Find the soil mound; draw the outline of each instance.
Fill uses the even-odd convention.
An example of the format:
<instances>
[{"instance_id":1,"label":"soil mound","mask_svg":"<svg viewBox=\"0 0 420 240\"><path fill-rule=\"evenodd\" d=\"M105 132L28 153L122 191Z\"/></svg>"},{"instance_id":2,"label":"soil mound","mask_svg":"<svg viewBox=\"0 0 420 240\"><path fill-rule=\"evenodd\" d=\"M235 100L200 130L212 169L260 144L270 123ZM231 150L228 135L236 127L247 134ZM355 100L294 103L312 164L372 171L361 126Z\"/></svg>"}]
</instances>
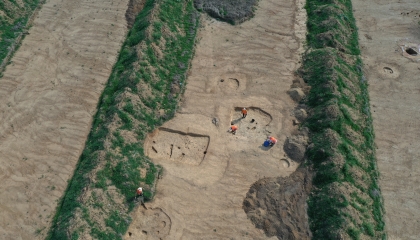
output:
<instances>
[{"instance_id":1,"label":"soil mound","mask_svg":"<svg viewBox=\"0 0 420 240\"><path fill-rule=\"evenodd\" d=\"M238 24L243 22L254 16L254 9L257 3L257 0L233 0L229 1L211 0L195 0L194 3L195 7L200 11L205 11L211 16L223 20L232 24Z\"/></svg>"},{"instance_id":2,"label":"soil mound","mask_svg":"<svg viewBox=\"0 0 420 240\"><path fill-rule=\"evenodd\" d=\"M302 132L298 135L295 135L287 138L284 144L283 148L286 154L293 160L297 162L302 162L304 158L306 150L308 143L308 135Z\"/></svg>"},{"instance_id":3,"label":"soil mound","mask_svg":"<svg viewBox=\"0 0 420 240\"><path fill-rule=\"evenodd\" d=\"M297 119L298 120L302 122L307 118L307 113L305 109L297 109L294 111L294 115Z\"/></svg>"},{"instance_id":4,"label":"soil mound","mask_svg":"<svg viewBox=\"0 0 420 240\"><path fill-rule=\"evenodd\" d=\"M293 88L289 90L288 93L293 100L297 102L299 102L306 97L305 93L301 90L303 89L297 88Z\"/></svg>"},{"instance_id":5,"label":"soil mound","mask_svg":"<svg viewBox=\"0 0 420 240\"><path fill-rule=\"evenodd\" d=\"M311 235L308 224L306 211L307 207L306 198L312 187L310 179L312 178L305 168L301 168L288 177L268 178L262 179L254 183L247 194L243 204L243 208L249 218L257 228L263 229L266 235L270 237L276 236L280 239L311 239Z\"/></svg>"},{"instance_id":6,"label":"soil mound","mask_svg":"<svg viewBox=\"0 0 420 240\"><path fill-rule=\"evenodd\" d=\"M146 0L130 0L128 4L128 7L126 12L125 15L127 22L127 28L130 29L133 27L135 20L136 17L140 12L143 8L145 4Z\"/></svg>"}]
</instances>

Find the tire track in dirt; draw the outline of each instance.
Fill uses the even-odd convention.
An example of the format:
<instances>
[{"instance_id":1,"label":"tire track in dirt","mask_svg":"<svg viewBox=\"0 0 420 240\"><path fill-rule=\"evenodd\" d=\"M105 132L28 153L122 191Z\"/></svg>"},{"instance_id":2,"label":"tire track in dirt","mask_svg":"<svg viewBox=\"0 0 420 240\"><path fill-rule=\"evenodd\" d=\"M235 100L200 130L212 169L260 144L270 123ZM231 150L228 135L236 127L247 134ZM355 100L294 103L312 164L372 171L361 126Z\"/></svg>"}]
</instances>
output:
<instances>
[{"instance_id":1,"label":"tire track in dirt","mask_svg":"<svg viewBox=\"0 0 420 240\"><path fill-rule=\"evenodd\" d=\"M0 230L0 239L31 239L43 237L54 213L57 201L65 189L84 146L99 97L107 80L126 31L126 21L124 15L127 8L128 0L111 0L95 1L81 0L67 1L51 0L43 5L22 45L13 58L0 81L0 178L2 183L0 187Z\"/></svg>"}]
</instances>

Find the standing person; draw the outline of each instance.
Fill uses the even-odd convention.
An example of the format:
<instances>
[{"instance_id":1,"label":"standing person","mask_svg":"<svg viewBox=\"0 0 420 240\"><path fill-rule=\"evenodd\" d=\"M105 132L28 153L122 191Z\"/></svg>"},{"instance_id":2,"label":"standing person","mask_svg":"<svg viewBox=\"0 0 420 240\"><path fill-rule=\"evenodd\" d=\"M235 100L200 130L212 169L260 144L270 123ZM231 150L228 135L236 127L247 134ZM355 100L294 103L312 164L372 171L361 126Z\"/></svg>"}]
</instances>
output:
<instances>
[{"instance_id":1,"label":"standing person","mask_svg":"<svg viewBox=\"0 0 420 240\"><path fill-rule=\"evenodd\" d=\"M139 187L136 191L136 198L139 197L143 197L143 192L142 187Z\"/></svg>"},{"instance_id":2,"label":"standing person","mask_svg":"<svg viewBox=\"0 0 420 240\"><path fill-rule=\"evenodd\" d=\"M270 146L272 146L277 143L278 140L275 138L271 136L269 136L268 139L270 142Z\"/></svg>"},{"instance_id":3,"label":"standing person","mask_svg":"<svg viewBox=\"0 0 420 240\"><path fill-rule=\"evenodd\" d=\"M236 125L232 125L228 131L229 132L233 133L231 134L236 134L236 132L238 128Z\"/></svg>"},{"instance_id":4,"label":"standing person","mask_svg":"<svg viewBox=\"0 0 420 240\"><path fill-rule=\"evenodd\" d=\"M241 110L243 117L241 118L245 118L247 115L247 110L248 109L244 108Z\"/></svg>"},{"instance_id":5,"label":"standing person","mask_svg":"<svg viewBox=\"0 0 420 240\"><path fill-rule=\"evenodd\" d=\"M136 191L136 195L135 200L139 201L141 205L142 205L147 209L146 205L145 207L144 198L143 191L142 187L139 187ZM139 200L136 199L140 198L139 199Z\"/></svg>"}]
</instances>

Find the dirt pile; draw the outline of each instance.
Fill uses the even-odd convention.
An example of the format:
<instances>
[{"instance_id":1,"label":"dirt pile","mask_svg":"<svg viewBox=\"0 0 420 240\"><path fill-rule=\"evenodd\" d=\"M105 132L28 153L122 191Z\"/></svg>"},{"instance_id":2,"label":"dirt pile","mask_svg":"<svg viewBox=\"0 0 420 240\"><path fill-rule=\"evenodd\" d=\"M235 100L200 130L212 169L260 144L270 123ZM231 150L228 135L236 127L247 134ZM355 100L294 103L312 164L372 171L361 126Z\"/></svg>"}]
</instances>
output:
<instances>
[{"instance_id":1,"label":"dirt pile","mask_svg":"<svg viewBox=\"0 0 420 240\"><path fill-rule=\"evenodd\" d=\"M309 131L307 128L303 128L298 131L293 135L287 138L283 146L283 148L285 152L288 156L291 159L299 163L303 162L304 160L306 149L308 145L309 137Z\"/></svg>"},{"instance_id":2,"label":"dirt pile","mask_svg":"<svg viewBox=\"0 0 420 240\"><path fill-rule=\"evenodd\" d=\"M297 108L296 110L295 108L294 115L296 117L298 121L303 122L307 117L307 113L305 109L306 108Z\"/></svg>"},{"instance_id":3,"label":"dirt pile","mask_svg":"<svg viewBox=\"0 0 420 240\"><path fill-rule=\"evenodd\" d=\"M306 96L302 89L298 88L293 88L289 90L288 89L288 93L294 101L299 102L306 97Z\"/></svg>"},{"instance_id":4,"label":"dirt pile","mask_svg":"<svg viewBox=\"0 0 420 240\"><path fill-rule=\"evenodd\" d=\"M347 235L353 237L362 235L373 238L382 236L384 227L382 218L383 210L380 195L372 195L372 192L378 192L376 163L373 153L373 136L369 118L363 116L366 108L366 94L364 90L360 92L346 91L338 86L343 82L347 81L355 85L361 82L361 73L356 66L350 67L351 62L340 64L345 61L336 50L328 49L323 50L315 50L306 56L302 73L303 78L312 86L307 103L311 107L310 112L305 124L311 130L311 146L306 154L314 167L315 174L313 183L316 187L311 196L308 210L311 222L311 229L314 234L314 238L334 238ZM360 74L358 77L348 78L338 74L325 75L321 77L314 74L321 69L328 69L329 65L337 66L343 70ZM356 94L354 103L348 100L348 93ZM366 214L367 209L375 209L370 215ZM348 111L348 109L358 110L358 113ZM352 85L345 85L348 90ZM363 89L366 89L367 85L362 85ZM324 221L327 217L330 221Z\"/></svg>"},{"instance_id":5,"label":"dirt pile","mask_svg":"<svg viewBox=\"0 0 420 240\"><path fill-rule=\"evenodd\" d=\"M276 236L280 239L294 239L298 240L303 239L311 239L312 236L309 229L309 225L307 217L307 205L306 201L310 192L312 187L311 183L312 177L309 172L304 168L298 168L298 170L287 177L267 178L263 178L252 185L245 198L243 204L243 208L250 220L255 224L257 228L263 229L267 236Z\"/></svg>"},{"instance_id":6,"label":"dirt pile","mask_svg":"<svg viewBox=\"0 0 420 240\"><path fill-rule=\"evenodd\" d=\"M128 6L125 16L127 21L127 28L130 29L132 28L135 22L135 20L137 16L143 8L145 3L146 3L146 0L130 0Z\"/></svg>"},{"instance_id":7,"label":"dirt pile","mask_svg":"<svg viewBox=\"0 0 420 240\"><path fill-rule=\"evenodd\" d=\"M217 0L194 0L194 5L199 11L203 11L208 13L212 17L226 21L232 24L238 24L243 22L249 19L254 16L254 13L258 0L231 0L227 1Z\"/></svg>"},{"instance_id":8,"label":"dirt pile","mask_svg":"<svg viewBox=\"0 0 420 240\"><path fill-rule=\"evenodd\" d=\"M303 124L310 130L310 144L306 153L308 161L314 172L313 187L308 202L308 212L313 239L377 239L384 238L383 204L378 183L378 170L376 166L375 149L373 140L374 136L372 126L366 80L361 70L362 63L359 54L357 30L352 13L351 1L343 0L314 0L308 2L307 8L308 14L308 45L310 49L304 56L304 62L298 72L303 79L311 88L310 92L303 102L308 108L308 117Z\"/></svg>"}]
</instances>

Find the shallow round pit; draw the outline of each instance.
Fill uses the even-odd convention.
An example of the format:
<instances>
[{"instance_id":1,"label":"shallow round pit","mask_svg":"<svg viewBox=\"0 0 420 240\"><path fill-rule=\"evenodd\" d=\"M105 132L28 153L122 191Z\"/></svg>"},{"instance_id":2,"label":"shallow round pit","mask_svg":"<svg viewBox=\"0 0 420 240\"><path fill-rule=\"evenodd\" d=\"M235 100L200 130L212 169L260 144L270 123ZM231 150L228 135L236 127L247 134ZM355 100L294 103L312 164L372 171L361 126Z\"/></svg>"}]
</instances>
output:
<instances>
[{"instance_id":1,"label":"shallow round pit","mask_svg":"<svg viewBox=\"0 0 420 240\"><path fill-rule=\"evenodd\" d=\"M392 74L393 74L393 70L392 69L388 67L384 67L383 69L385 73Z\"/></svg>"},{"instance_id":2,"label":"shallow round pit","mask_svg":"<svg viewBox=\"0 0 420 240\"><path fill-rule=\"evenodd\" d=\"M280 162L281 163L283 167L288 168L290 167L290 163L289 160L285 159L281 159Z\"/></svg>"},{"instance_id":3,"label":"shallow round pit","mask_svg":"<svg viewBox=\"0 0 420 240\"><path fill-rule=\"evenodd\" d=\"M418 54L418 52L412 48L407 48L405 49L406 53L407 53L412 56L417 56Z\"/></svg>"}]
</instances>

